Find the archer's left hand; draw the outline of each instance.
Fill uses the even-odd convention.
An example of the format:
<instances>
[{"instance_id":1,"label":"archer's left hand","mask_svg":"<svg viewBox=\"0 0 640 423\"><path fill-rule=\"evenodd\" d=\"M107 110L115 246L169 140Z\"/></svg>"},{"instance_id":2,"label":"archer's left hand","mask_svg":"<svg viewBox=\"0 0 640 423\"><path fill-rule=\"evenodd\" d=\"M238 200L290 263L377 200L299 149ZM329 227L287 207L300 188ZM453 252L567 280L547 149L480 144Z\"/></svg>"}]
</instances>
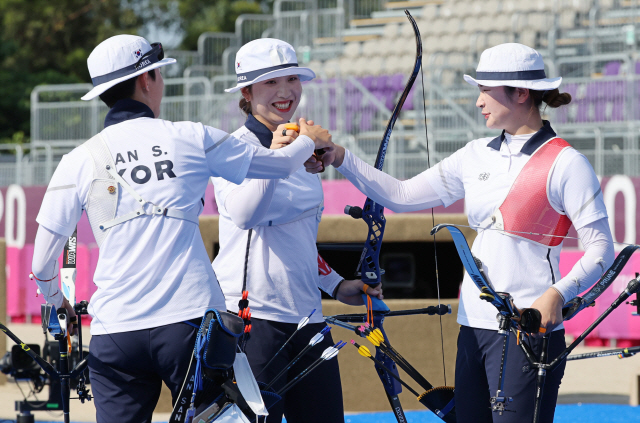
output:
<instances>
[{"instance_id":1,"label":"archer's left hand","mask_svg":"<svg viewBox=\"0 0 640 423\"><path fill-rule=\"evenodd\" d=\"M345 148L335 143L333 146L324 148L324 154L320 157L313 156L304 163L307 172L314 174L319 173L329 166L339 167L342 163L344 159L345 152Z\"/></svg>"},{"instance_id":2,"label":"archer's left hand","mask_svg":"<svg viewBox=\"0 0 640 423\"><path fill-rule=\"evenodd\" d=\"M541 315L541 328L545 328L547 332L535 334L536 337L541 337L546 334L550 334L553 329L563 322L562 307L564 302L560 294L554 288L550 288L530 306L540 311Z\"/></svg>"},{"instance_id":3,"label":"archer's left hand","mask_svg":"<svg viewBox=\"0 0 640 423\"><path fill-rule=\"evenodd\" d=\"M364 283L360 280L344 280L341 284L336 295L336 299L346 304L353 305L364 305L362 294L364 290ZM377 297L378 299L383 300L381 284L375 288L368 287L368 294L373 297Z\"/></svg>"}]
</instances>

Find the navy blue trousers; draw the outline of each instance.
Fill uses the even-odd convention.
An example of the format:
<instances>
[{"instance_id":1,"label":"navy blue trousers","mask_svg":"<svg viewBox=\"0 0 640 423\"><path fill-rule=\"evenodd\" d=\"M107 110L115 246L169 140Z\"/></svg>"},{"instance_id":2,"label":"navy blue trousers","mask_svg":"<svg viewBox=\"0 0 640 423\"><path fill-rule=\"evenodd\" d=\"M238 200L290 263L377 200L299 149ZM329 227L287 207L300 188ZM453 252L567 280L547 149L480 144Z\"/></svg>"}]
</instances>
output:
<instances>
[{"instance_id":1,"label":"navy blue trousers","mask_svg":"<svg viewBox=\"0 0 640 423\"><path fill-rule=\"evenodd\" d=\"M151 417L159 398L163 380L171 392L174 403L179 393L191 359L198 329L185 323L176 323L154 328L120 333L92 336L90 344L89 364L91 387L95 400L97 423L144 423L151 422Z\"/></svg>"},{"instance_id":2,"label":"navy blue trousers","mask_svg":"<svg viewBox=\"0 0 640 423\"><path fill-rule=\"evenodd\" d=\"M537 371L530 366L520 346L516 344L516 337L511 334L505 370L504 394L514 399L507 406L507 411L502 416L490 410L490 398L495 395L498 388L501 358L504 338L495 331L461 326L458 341L455 379L455 395L457 423L525 423L532 422L535 399L535 391ZM563 361L555 370L547 373L541 407L540 423L552 423L560 384L564 373L566 361ZM548 356L550 361L556 357L565 349L564 330L559 330L551 333L548 346ZM530 345L538 358L542 349L542 338L530 338Z\"/></svg>"},{"instance_id":3,"label":"navy blue trousers","mask_svg":"<svg viewBox=\"0 0 640 423\"><path fill-rule=\"evenodd\" d=\"M266 423L280 423L284 414L288 423L344 423L343 398L337 357L323 363L285 394L283 399L270 408ZM246 345L246 354L254 374L258 375L264 367L296 329L298 324L283 323L253 318L251 336ZM269 383L309 342L311 338L325 327L326 323L309 324L299 331L287 346L261 375L256 379L260 382ZM284 375L272 387L277 391L318 358L326 348L335 344L329 332L321 342L312 348Z\"/></svg>"}]
</instances>

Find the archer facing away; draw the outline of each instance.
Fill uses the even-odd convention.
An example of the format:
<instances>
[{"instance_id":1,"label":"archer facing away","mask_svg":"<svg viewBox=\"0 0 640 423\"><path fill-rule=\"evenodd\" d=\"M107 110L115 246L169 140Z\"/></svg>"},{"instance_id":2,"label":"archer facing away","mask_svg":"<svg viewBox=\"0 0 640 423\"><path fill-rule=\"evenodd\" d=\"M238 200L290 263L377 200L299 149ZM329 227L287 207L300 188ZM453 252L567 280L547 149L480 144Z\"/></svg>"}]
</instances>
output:
<instances>
[{"instance_id":1,"label":"archer facing away","mask_svg":"<svg viewBox=\"0 0 640 423\"><path fill-rule=\"evenodd\" d=\"M296 331L297 323L314 309L322 310L320 289L337 299L348 304L361 305L363 282L359 280L345 280L329 267L318 254L316 243L318 226L323 209L323 195L320 177L305 172L304 166L300 166L286 179L245 179L241 181L229 181L219 177L212 178L219 212L220 250L212 265L226 299L227 309L237 313L243 291L248 290L252 329L245 351L257 380L269 384L308 343L310 338L325 327L321 312L313 313L310 321L274 361L267 365L287 339ZM241 92L240 108L248 116L245 124L231 135L243 142L260 150L285 148L299 136L298 131L284 128L296 111L303 91L301 82L316 78L311 69L298 66L295 52L292 46L281 40L266 38L249 42L238 51L235 62L238 84L226 92ZM312 372L269 410L268 423L281 422L283 413L290 423L335 423L344 421L341 383L337 360L324 363L322 372ZM318 357L318 352L306 355L272 386L278 390ZM334 344L329 332L315 352ZM370 295L381 296L381 289L371 289Z\"/></svg>"},{"instance_id":2,"label":"archer facing away","mask_svg":"<svg viewBox=\"0 0 640 423\"><path fill-rule=\"evenodd\" d=\"M476 104L481 110L488 128L503 130L499 137L476 139L433 167L406 181L400 181L368 165L341 146L326 152L320 162L312 157L305 165L311 173L331 164L365 194L382 205L396 212L416 211L442 205L447 206L464 197L470 225L479 231L471 252L483 262L484 271L496 290L511 293L518 308L534 307L542 313L541 324L549 335L549 357L556 357L565 347L561 306L593 284L614 259L613 244L599 182L588 160L557 135L548 121L541 120L540 105L556 108L569 103L572 96L558 91L562 78L546 78L543 60L538 52L522 44L508 43L485 50L481 56L475 78L465 75L465 80L480 90ZM455 399L458 422L521 422L531 420L534 406L535 373L512 337L506 371L505 391L514 397L509 409L517 411L498 414L490 410L490 392L496 392L502 351L502 337L497 334L496 308L481 299L477 288L466 273L461 288L458 322L461 326L458 341ZM573 223L586 252L568 274L561 278L559 271L559 258L563 238ZM546 377L540 422L552 422L560 383L564 372L564 363ZM541 338L531 338L532 349L539 355L541 351Z\"/></svg>"},{"instance_id":3,"label":"archer facing away","mask_svg":"<svg viewBox=\"0 0 640 423\"><path fill-rule=\"evenodd\" d=\"M160 68L176 61L165 57L162 46L133 35L118 35L99 43L87 60L94 87L82 100L89 100L99 96L110 108L101 132L62 158L50 182L37 218L39 225L34 247L33 272L47 303L71 308L57 288L57 259L85 209L100 251L94 281L97 287L88 309L92 318L89 366L98 423L133 423L150 422L163 382L168 386L175 401L192 357L197 328L190 325L210 308L225 309L225 302L203 244L198 225L198 217L203 208L202 200L210 176L215 176L239 183L245 178L284 178L299 168L315 149L331 146L330 136L319 128L301 123L300 138L279 150L258 149L212 127L192 122L175 122L159 119L164 84Z\"/></svg>"}]
</instances>

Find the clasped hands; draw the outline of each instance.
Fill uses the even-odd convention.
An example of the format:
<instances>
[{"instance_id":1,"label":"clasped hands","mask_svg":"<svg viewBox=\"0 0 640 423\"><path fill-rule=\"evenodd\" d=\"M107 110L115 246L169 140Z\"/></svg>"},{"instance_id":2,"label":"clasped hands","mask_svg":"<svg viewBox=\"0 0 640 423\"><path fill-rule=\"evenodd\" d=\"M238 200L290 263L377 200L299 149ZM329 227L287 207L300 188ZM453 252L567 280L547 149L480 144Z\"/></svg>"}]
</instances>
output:
<instances>
[{"instance_id":1,"label":"clasped hands","mask_svg":"<svg viewBox=\"0 0 640 423\"><path fill-rule=\"evenodd\" d=\"M316 150L324 150L324 154L311 156L304 164L307 172L315 174L323 171L325 167L332 165L336 167L340 166L344 158L345 151L343 147L337 145L332 142L332 136L327 129L323 128L319 125L315 125L313 120L307 120L301 117L298 121L299 130L287 129L284 124L278 125L272 139L271 149L278 149L290 144L300 135L305 135L312 139L315 145Z\"/></svg>"}]
</instances>

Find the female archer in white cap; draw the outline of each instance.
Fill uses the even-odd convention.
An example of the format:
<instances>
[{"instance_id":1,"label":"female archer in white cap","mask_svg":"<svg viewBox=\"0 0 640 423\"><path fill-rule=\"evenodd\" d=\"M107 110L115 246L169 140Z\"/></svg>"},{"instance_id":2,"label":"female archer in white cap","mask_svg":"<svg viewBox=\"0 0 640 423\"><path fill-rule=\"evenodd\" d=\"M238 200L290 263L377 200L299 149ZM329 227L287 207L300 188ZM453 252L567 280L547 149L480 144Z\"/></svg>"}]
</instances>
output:
<instances>
[{"instance_id":1,"label":"female archer in white cap","mask_svg":"<svg viewBox=\"0 0 640 423\"><path fill-rule=\"evenodd\" d=\"M255 148L215 128L192 122L175 122L159 119L164 83L159 68L176 61L165 57L162 46L133 35L118 35L98 44L87 60L94 87L83 99L89 100L99 96L110 109L105 118L105 129L63 157L50 182L37 218L39 225L34 248L33 273L47 303L73 310L58 288L58 257L85 210L101 252L94 277L97 288L87 309L92 318L89 367L98 423L133 423L150 422L163 382L170 388L175 403L191 359L198 325L191 320L201 318L209 308L225 310L225 301L209 262L199 230L198 218L203 208L202 200L210 177L215 176L239 183L245 178L284 178L299 168L315 149L332 145L328 131L300 122L300 138L278 151Z\"/></svg>"},{"instance_id":2,"label":"female archer in white cap","mask_svg":"<svg viewBox=\"0 0 640 423\"><path fill-rule=\"evenodd\" d=\"M332 164L367 196L396 212L415 211L450 204L464 197L470 226L479 230L471 252L482 261L484 271L496 290L511 293L518 308L536 307L542 314L541 325L549 336L548 357L556 358L565 347L561 308L564 304L594 283L614 259L612 240L598 180L587 158L556 135L549 122L542 119L539 110L542 104L554 108L570 103L571 95L559 92L560 78L546 79L542 57L538 52L521 44L509 43L490 48L482 53L475 78L465 75L465 80L481 90L476 103L481 110L488 128L502 130L498 137L476 139L433 167L409 180L400 181L368 165L340 146L322 156L325 165ZM533 414L536 370L531 368L513 337L509 350L503 394L514 400L506 403L506 413L491 413L490 398L497 392L502 350L502 337L497 333L496 308L480 298L478 289L466 273L461 288L458 318L461 328L458 339L455 392L457 422L530 422ZM573 223L586 253L564 278L559 273L559 258L563 238ZM552 422L560 383L564 372L564 364L546 375L540 422ZM323 165L312 157L305 165L313 173ZM537 355L541 353L541 338L533 338L530 343ZM555 235L540 236L531 233Z\"/></svg>"},{"instance_id":3,"label":"female archer in white cap","mask_svg":"<svg viewBox=\"0 0 640 423\"><path fill-rule=\"evenodd\" d=\"M236 312L247 305L242 302L243 291L248 291L252 330L246 346L246 354L259 382L270 383L308 343L310 339L326 326L322 318L320 289L347 304L363 304L360 293L362 281L344 281L318 254L315 242L323 205L322 185L319 176L308 174L302 166L288 178L277 180L245 179L241 184L213 178L220 217L220 251L212 264L226 298L228 309ZM237 85L226 92L241 92L240 108L247 116L246 124L233 133L234 137L261 149L279 149L294 141L298 135L297 131L284 128L294 114L302 96L302 81L309 81L316 76L311 69L298 66L295 51L288 43L274 39L259 39L248 43L239 50L236 57ZM323 370L311 373L269 410L268 422L280 422L283 414L290 423L343 422L342 392L337 361L333 360L323 364ZM320 344L316 346L272 385L276 391L316 359L327 346L334 345L328 333ZM309 322L272 362L266 366L280 348L296 329L299 321L315 310ZM381 295L378 289L372 295Z\"/></svg>"}]
</instances>

